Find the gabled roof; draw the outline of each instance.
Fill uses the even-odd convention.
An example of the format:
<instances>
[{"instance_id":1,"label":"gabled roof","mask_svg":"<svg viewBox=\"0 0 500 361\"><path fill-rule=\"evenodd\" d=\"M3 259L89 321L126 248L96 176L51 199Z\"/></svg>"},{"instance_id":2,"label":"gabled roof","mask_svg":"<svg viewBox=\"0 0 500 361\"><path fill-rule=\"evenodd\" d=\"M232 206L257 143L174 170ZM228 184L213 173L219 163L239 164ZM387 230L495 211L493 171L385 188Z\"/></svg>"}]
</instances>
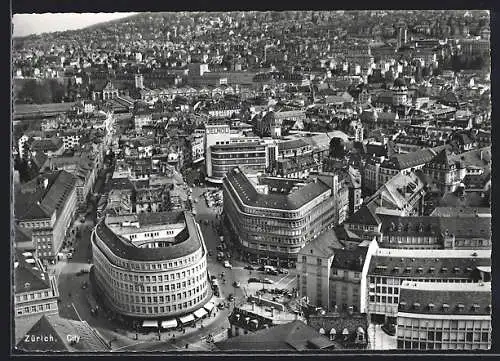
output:
<instances>
[{"instance_id":1,"label":"gabled roof","mask_svg":"<svg viewBox=\"0 0 500 361\"><path fill-rule=\"evenodd\" d=\"M34 259L30 257L32 261L28 262L26 257L21 252L17 251L15 257L15 261L17 265L14 270L14 277L15 281L14 288L15 293L33 292L32 291L51 289L49 275L41 269Z\"/></svg>"},{"instance_id":2,"label":"gabled roof","mask_svg":"<svg viewBox=\"0 0 500 361\"><path fill-rule=\"evenodd\" d=\"M58 217L71 191L74 189L76 180L74 176L66 171L62 170L48 173L33 180L30 184L31 190L18 192L15 197L15 215L17 220L26 220L46 218L50 218L55 210ZM46 189L41 185L36 185L44 178L48 178L48 185Z\"/></svg>"},{"instance_id":3,"label":"gabled roof","mask_svg":"<svg viewBox=\"0 0 500 361\"><path fill-rule=\"evenodd\" d=\"M337 251L337 249L342 248L342 244L339 243L336 236L335 231L331 229L321 233L318 237L312 240L308 243L300 250L300 254L305 255L314 255L324 257L332 257Z\"/></svg>"},{"instance_id":4,"label":"gabled roof","mask_svg":"<svg viewBox=\"0 0 500 361\"><path fill-rule=\"evenodd\" d=\"M16 346L17 350L28 352L67 352L68 349L63 339L54 328L48 319L46 315L42 315L39 321L35 323L31 329L26 334L30 336L33 335L34 339L23 337L20 342Z\"/></svg>"},{"instance_id":5,"label":"gabled roof","mask_svg":"<svg viewBox=\"0 0 500 361\"><path fill-rule=\"evenodd\" d=\"M381 221L379 217L368 207L365 205L361 206L362 207L344 222L348 224L350 223L354 224L369 225L378 226Z\"/></svg>"},{"instance_id":6,"label":"gabled roof","mask_svg":"<svg viewBox=\"0 0 500 361\"><path fill-rule=\"evenodd\" d=\"M234 337L215 344L219 349L227 351L231 350L240 351L264 351L268 350L273 351L298 351L339 348L339 345L320 335L316 330L299 320L288 323L260 330L252 334L243 335Z\"/></svg>"},{"instance_id":7,"label":"gabled roof","mask_svg":"<svg viewBox=\"0 0 500 361\"><path fill-rule=\"evenodd\" d=\"M335 268L342 269L352 270L358 272L362 271L365 259L369 247L357 247L353 249L343 249L335 250L335 255L331 266Z\"/></svg>"},{"instance_id":8,"label":"gabled roof","mask_svg":"<svg viewBox=\"0 0 500 361\"><path fill-rule=\"evenodd\" d=\"M400 299L399 312L404 312L422 314L463 315L490 315L492 311L491 306L492 297L491 290L491 283L450 283L438 284L423 282L414 282L404 281L400 288Z\"/></svg>"}]
</instances>

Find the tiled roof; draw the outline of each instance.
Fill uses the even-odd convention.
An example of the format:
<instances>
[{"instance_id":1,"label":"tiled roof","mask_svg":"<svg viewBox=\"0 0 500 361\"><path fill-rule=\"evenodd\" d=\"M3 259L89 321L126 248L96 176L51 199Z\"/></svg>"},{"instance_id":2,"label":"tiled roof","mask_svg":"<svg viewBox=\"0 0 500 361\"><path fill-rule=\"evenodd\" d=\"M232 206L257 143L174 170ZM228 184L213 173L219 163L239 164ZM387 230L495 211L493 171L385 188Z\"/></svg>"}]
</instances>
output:
<instances>
[{"instance_id":1,"label":"tiled roof","mask_svg":"<svg viewBox=\"0 0 500 361\"><path fill-rule=\"evenodd\" d=\"M325 335L330 336L331 333L335 334L334 339L343 344L350 343L354 340L360 327L365 334L365 338L368 334L367 332L368 326L368 319L366 314L362 314L356 313L352 315L345 313L340 314L338 313L332 312L324 315L310 315L308 322L311 327L318 331L322 328L325 332ZM347 340L343 339L347 336L342 334L346 329L348 333Z\"/></svg>"},{"instance_id":2,"label":"tiled roof","mask_svg":"<svg viewBox=\"0 0 500 361\"><path fill-rule=\"evenodd\" d=\"M278 150L281 151L286 150L303 148L308 146L308 143L303 139L295 139L293 140L284 141L279 143L278 144Z\"/></svg>"},{"instance_id":3,"label":"tiled roof","mask_svg":"<svg viewBox=\"0 0 500 361\"><path fill-rule=\"evenodd\" d=\"M357 247L353 249L341 249L335 250L335 255L332 264L333 268L353 270L354 271L361 272L363 267L364 262L368 249L367 247Z\"/></svg>"},{"instance_id":4,"label":"tiled roof","mask_svg":"<svg viewBox=\"0 0 500 361\"><path fill-rule=\"evenodd\" d=\"M297 351L314 350L330 348L339 348L339 345L331 341L326 337L319 335L318 331L299 320L293 322L264 329L251 334L234 337L215 344L219 349L225 351L233 350L238 351L264 351L269 350L274 352L279 351Z\"/></svg>"},{"instance_id":5,"label":"tiled roof","mask_svg":"<svg viewBox=\"0 0 500 361\"><path fill-rule=\"evenodd\" d=\"M429 162L441 151L447 147L445 146L437 146L439 147L423 149L408 153L404 154L399 154L392 157L388 160L383 163L384 167L397 169L401 170L425 164Z\"/></svg>"},{"instance_id":6,"label":"tiled roof","mask_svg":"<svg viewBox=\"0 0 500 361\"><path fill-rule=\"evenodd\" d=\"M73 175L63 170L54 172L47 173L24 185L25 190L17 193L15 197L15 215L17 220L27 220L48 218L56 211L58 217L70 193L74 188L76 180ZM48 178L48 185L46 189L36 184L44 178ZM32 190L26 190L29 186Z\"/></svg>"},{"instance_id":7,"label":"tiled roof","mask_svg":"<svg viewBox=\"0 0 500 361\"><path fill-rule=\"evenodd\" d=\"M368 273L371 275L383 275L391 277L417 278L429 278L450 279L454 278L469 279L473 277L473 272L477 266L491 266L491 252L478 251L450 250L399 250L391 249L384 251L383 255L378 252L372 256Z\"/></svg>"},{"instance_id":8,"label":"tiled roof","mask_svg":"<svg viewBox=\"0 0 500 361\"><path fill-rule=\"evenodd\" d=\"M16 350L27 352L66 352L68 349L63 337L59 335L45 315L42 315L41 317L26 334L28 337L23 337L16 346ZM31 336L35 337L32 341ZM48 337L45 340L44 337Z\"/></svg>"},{"instance_id":9,"label":"tiled roof","mask_svg":"<svg viewBox=\"0 0 500 361\"><path fill-rule=\"evenodd\" d=\"M402 217L382 214L378 215L382 222L381 231L385 234L399 235L403 234L416 235L430 235L443 234L447 232L457 238L482 238L489 239L491 236L491 218L487 217L476 217L476 215L447 217L438 216ZM401 225L401 231L397 230Z\"/></svg>"},{"instance_id":10,"label":"tiled roof","mask_svg":"<svg viewBox=\"0 0 500 361\"><path fill-rule=\"evenodd\" d=\"M31 151L40 151L44 152L49 151L56 151L60 149L63 145L63 141L59 138L49 138L51 139L46 139L34 140L30 147Z\"/></svg>"},{"instance_id":11,"label":"tiled roof","mask_svg":"<svg viewBox=\"0 0 500 361\"><path fill-rule=\"evenodd\" d=\"M300 250L300 254L306 255L313 254L317 256L325 257L329 257L333 256L342 245L338 241L335 232L332 230L327 230L322 232L319 236L312 240L308 243Z\"/></svg>"},{"instance_id":12,"label":"tiled roof","mask_svg":"<svg viewBox=\"0 0 500 361\"><path fill-rule=\"evenodd\" d=\"M404 281L400 288L400 295L399 312L426 314L459 315L491 315L491 283L450 283L438 284L423 282L416 282Z\"/></svg>"},{"instance_id":13,"label":"tiled roof","mask_svg":"<svg viewBox=\"0 0 500 361\"><path fill-rule=\"evenodd\" d=\"M491 208L487 207L469 207L461 206L459 207L436 207L431 214L431 216L442 217L455 217L453 216L461 217L465 216L465 217L478 215L480 217L487 216L491 217Z\"/></svg>"},{"instance_id":14,"label":"tiled roof","mask_svg":"<svg viewBox=\"0 0 500 361\"><path fill-rule=\"evenodd\" d=\"M22 349L26 351L67 352L101 352L110 350L104 342L91 328L85 321L77 321L60 317L59 315L43 315L25 335L33 336L36 341L38 336L39 341L29 342L25 341L25 336L21 340L17 345L18 349ZM79 341L75 343L68 341L67 335L76 335L80 337ZM52 338L42 339L46 336L52 336Z\"/></svg>"},{"instance_id":15,"label":"tiled roof","mask_svg":"<svg viewBox=\"0 0 500 361\"><path fill-rule=\"evenodd\" d=\"M175 238L176 243L169 247L157 248L137 248L128 241L123 239L117 235L102 221L98 224L95 230L98 236L116 256L126 259L140 261L161 261L179 258L193 253L199 249L202 245L194 218L190 213L184 212L186 226Z\"/></svg>"},{"instance_id":16,"label":"tiled roof","mask_svg":"<svg viewBox=\"0 0 500 361\"><path fill-rule=\"evenodd\" d=\"M31 292L33 291L49 289L50 285L49 275L38 267L40 266L35 262L31 261L31 263L27 262L27 259L21 252L17 251L15 257L15 262L18 262L14 270L14 281L15 279L14 289L15 293ZM29 258L33 260L35 258Z\"/></svg>"},{"instance_id":17,"label":"tiled roof","mask_svg":"<svg viewBox=\"0 0 500 361\"><path fill-rule=\"evenodd\" d=\"M345 223L359 224L366 225L371 225L378 226L381 222L379 218L370 208L365 205L364 204L361 208L345 221Z\"/></svg>"},{"instance_id":18,"label":"tiled roof","mask_svg":"<svg viewBox=\"0 0 500 361\"><path fill-rule=\"evenodd\" d=\"M16 244L21 243L28 242L32 242L32 230L28 228L21 227L16 224L15 225L15 240Z\"/></svg>"}]
</instances>

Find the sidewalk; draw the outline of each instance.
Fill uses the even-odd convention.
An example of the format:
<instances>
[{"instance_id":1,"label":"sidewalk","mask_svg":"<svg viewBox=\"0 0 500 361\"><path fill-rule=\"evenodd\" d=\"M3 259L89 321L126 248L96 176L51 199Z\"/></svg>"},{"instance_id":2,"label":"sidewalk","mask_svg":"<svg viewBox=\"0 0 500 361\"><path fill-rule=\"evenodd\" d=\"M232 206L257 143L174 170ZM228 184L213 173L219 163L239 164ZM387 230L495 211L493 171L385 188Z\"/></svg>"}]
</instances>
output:
<instances>
[{"instance_id":1,"label":"sidewalk","mask_svg":"<svg viewBox=\"0 0 500 361\"><path fill-rule=\"evenodd\" d=\"M105 329L101 327L95 327L108 343L111 341L112 349L119 349L132 346L137 343L157 343L172 342L188 343L204 350L208 350L210 345L206 341L205 336L211 333L215 336L225 333L227 328L224 323L227 319L228 309L220 310L215 306L212 312L212 317L208 316L201 320L197 320L194 325L197 327L187 326L183 330L162 330L160 334L160 340L158 337L158 331L150 332L146 334L139 332L117 328L115 330ZM209 300L216 305L221 302L221 298L213 297ZM198 336L195 342L188 340L194 336Z\"/></svg>"}]
</instances>

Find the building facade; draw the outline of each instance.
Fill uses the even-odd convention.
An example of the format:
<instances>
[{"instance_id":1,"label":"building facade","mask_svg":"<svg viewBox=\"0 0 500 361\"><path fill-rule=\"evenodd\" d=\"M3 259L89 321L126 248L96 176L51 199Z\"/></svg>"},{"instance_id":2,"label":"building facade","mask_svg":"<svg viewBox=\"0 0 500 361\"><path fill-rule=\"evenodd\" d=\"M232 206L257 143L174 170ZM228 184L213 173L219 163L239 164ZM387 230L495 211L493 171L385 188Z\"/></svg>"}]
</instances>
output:
<instances>
[{"instance_id":1,"label":"building facade","mask_svg":"<svg viewBox=\"0 0 500 361\"><path fill-rule=\"evenodd\" d=\"M58 314L58 304L57 299L59 295L55 278L44 271L43 267L37 259L33 258L33 254L29 252L20 253L18 252L15 257L14 268L14 296L15 320L24 319L31 316L39 316L43 314Z\"/></svg>"},{"instance_id":2,"label":"building facade","mask_svg":"<svg viewBox=\"0 0 500 361\"><path fill-rule=\"evenodd\" d=\"M318 235L331 224L335 223L336 199L333 195L338 193L338 176L317 177L307 183L299 181L280 178L247 176L240 168L235 168L227 173L223 181L224 212L229 226L233 233L233 237L244 253L263 262L296 262L298 253L303 246Z\"/></svg>"},{"instance_id":3,"label":"building facade","mask_svg":"<svg viewBox=\"0 0 500 361\"><path fill-rule=\"evenodd\" d=\"M487 250L412 250L379 248L372 257L367 277L368 291L368 312L374 320L388 318L394 320L398 312L399 296L401 284L405 281L432 283L466 283L470 284L479 282L484 278L481 274L481 267L491 267L491 251Z\"/></svg>"},{"instance_id":4,"label":"building facade","mask_svg":"<svg viewBox=\"0 0 500 361\"><path fill-rule=\"evenodd\" d=\"M487 350L491 348L491 311L491 283L485 283L465 284L461 283L433 284L422 282L413 282L405 281L401 286L399 307L397 315L397 348L405 350Z\"/></svg>"},{"instance_id":5,"label":"building facade","mask_svg":"<svg viewBox=\"0 0 500 361\"><path fill-rule=\"evenodd\" d=\"M45 262L54 262L65 239L69 234L70 226L75 218L77 199L74 175L63 170L45 174L24 185L17 195L15 205L15 216L19 226L31 230L32 234L33 247L38 258Z\"/></svg>"},{"instance_id":6,"label":"building facade","mask_svg":"<svg viewBox=\"0 0 500 361\"><path fill-rule=\"evenodd\" d=\"M185 212L164 212L114 217L108 217L97 225L91 238L96 282L105 301L117 313L134 318L147 319L173 317L184 315L201 308L211 298L206 261L206 249L201 231L192 214Z\"/></svg>"}]
</instances>

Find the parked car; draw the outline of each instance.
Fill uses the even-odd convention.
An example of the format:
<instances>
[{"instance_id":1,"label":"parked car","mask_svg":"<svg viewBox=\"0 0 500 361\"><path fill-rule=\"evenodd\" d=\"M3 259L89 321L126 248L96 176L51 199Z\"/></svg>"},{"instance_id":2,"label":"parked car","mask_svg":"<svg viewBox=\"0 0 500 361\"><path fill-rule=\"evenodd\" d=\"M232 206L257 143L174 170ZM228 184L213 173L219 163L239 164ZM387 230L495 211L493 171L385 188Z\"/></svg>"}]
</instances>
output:
<instances>
[{"instance_id":1,"label":"parked car","mask_svg":"<svg viewBox=\"0 0 500 361\"><path fill-rule=\"evenodd\" d=\"M232 265L228 262L230 261L225 260L227 261L224 261L224 267L230 269L232 269Z\"/></svg>"},{"instance_id":2,"label":"parked car","mask_svg":"<svg viewBox=\"0 0 500 361\"><path fill-rule=\"evenodd\" d=\"M208 256L212 256L213 252L212 254L212 251L209 250L208 252Z\"/></svg>"},{"instance_id":3,"label":"parked car","mask_svg":"<svg viewBox=\"0 0 500 361\"><path fill-rule=\"evenodd\" d=\"M81 287L82 289L86 289L88 286L87 282L83 282Z\"/></svg>"},{"instance_id":4,"label":"parked car","mask_svg":"<svg viewBox=\"0 0 500 361\"><path fill-rule=\"evenodd\" d=\"M394 336L396 333L396 329L395 325L390 323L385 323L387 324L382 325L381 329L387 334L391 336Z\"/></svg>"},{"instance_id":5,"label":"parked car","mask_svg":"<svg viewBox=\"0 0 500 361\"><path fill-rule=\"evenodd\" d=\"M233 282L233 287L238 288L240 287L240 282L236 281Z\"/></svg>"},{"instance_id":6,"label":"parked car","mask_svg":"<svg viewBox=\"0 0 500 361\"><path fill-rule=\"evenodd\" d=\"M268 269L267 272L267 274L272 275L277 275L279 274L278 271L270 269Z\"/></svg>"},{"instance_id":7,"label":"parked car","mask_svg":"<svg viewBox=\"0 0 500 361\"><path fill-rule=\"evenodd\" d=\"M288 270L282 268L278 268L277 271L279 274L287 274L289 273Z\"/></svg>"},{"instance_id":8,"label":"parked car","mask_svg":"<svg viewBox=\"0 0 500 361\"><path fill-rule=\"evenodd\" d=\"M254 277L250 277L248 280L248 283L257 283L261 282L260 279Z\"/></svg>"},{"instance_id":9,"label":"parked car","mask_svg":"<svg viewBox=\"0 0 500 361\"><path fill-rule=\"evenodd\" d=\"M251 270L255 270L255 267L253 265L249 264L245 266L244 269Z\"/></svg>"},{"instance_id":10,"label":"parked car","mask_svg":"<svg viewBox=\"0 0 500 361\"><path fill-rule=\"evenodd\" d=\"M234 299L234 298L233 294L229 294L228 299L228 301L232 302Z\"/></svg>"},{"instance_id":11,"label":"parked car","mask_svg":"<svg viewBox=\"0 0 500 361\"><path fill-rule=\"evenodd\" d=\"M265 271L265 266L261 265L263 266L258 267L258 271Z\"/></svg>"},{"instance_id":12,"label":"parked car","mask_svg":"<svg viewBox=\"0 0 500 361\"><path fill-rule=\"evenodd\" d=\"M210 278L212 281L217 279L218 278L214 275L211 275Z\"/></svg>"},{"instance_id":13,"label":"parked car","mask_svg":"<svg viewBox=\"0 0 500 361\"><path fill-rule=\"evenodd\" d=\"M263 283L268 284L272 284L275 283L271 280L267 278L265 278L260 281Z\"/></svg>"},{"instance_id":14,"label":"parked car","mask_svg":"<svg viewBox=\"0 0 500 361\"><path fill-rule=\"evenodd\" d=\"M73 255L72 253L67 253L66 255L67 259L72 259Z\"/></svg>"}]
</instances>

